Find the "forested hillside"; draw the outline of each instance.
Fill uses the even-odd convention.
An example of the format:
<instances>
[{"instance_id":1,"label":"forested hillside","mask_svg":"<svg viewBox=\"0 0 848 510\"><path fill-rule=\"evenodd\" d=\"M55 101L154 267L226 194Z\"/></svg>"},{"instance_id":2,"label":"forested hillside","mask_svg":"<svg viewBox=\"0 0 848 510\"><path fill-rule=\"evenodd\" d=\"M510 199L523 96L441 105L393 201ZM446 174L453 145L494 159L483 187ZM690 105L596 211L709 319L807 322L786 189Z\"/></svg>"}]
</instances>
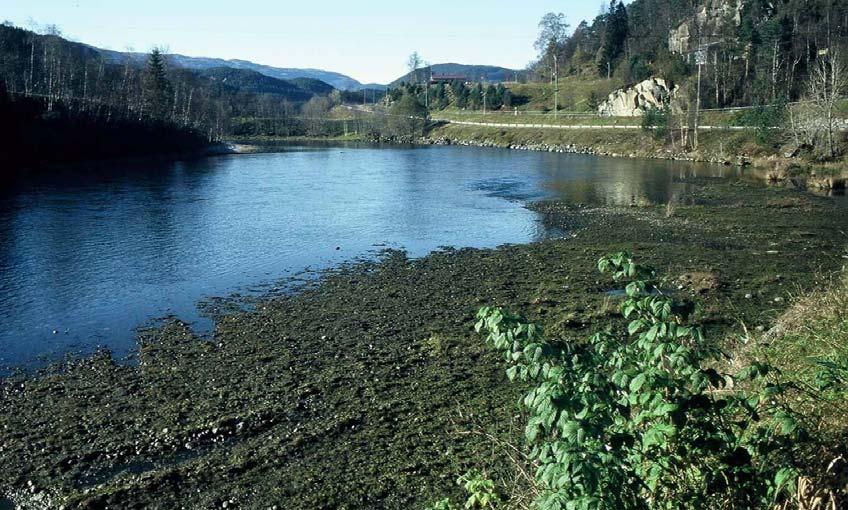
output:
<instances>
[{"instance_id":1,"label":"forested hillside","mask_svg":"<svg viewBox=\"0 0 848 510\"><path fill-rule=\"evenodd\" d=\"M550 79L556 69L561 76L572 75L615 78L631 84L656 75L685 86L697 73L698 56L702 62L701 93L704 108L758 104L797 99L805 93L804 82L814 68L817 57L835 51L846 42L848 34L848 10L843 2L834 0L636 0L628 5L614 0L603 13L590 22L581 22L569 36L568 21L563 15L547 14L540 24L540 34L536 46L540 57L530 66L538 80Z\"/></svg>"},{"instance_id":2,"label":"forested hillside","mask_svg":"<svg viewBox=\"0 0 848 510\"><path fill-rule=\"evenodd\" d=\"M426 85L432 73L415 52L409 59L410 74L389 94L395 102L403 95L411 95L428 110L449 110L434 116L439 122L458 122L488 119L468 116L499 111L502 116L489 122L514 122L513 115L526 114L538 116L518 122L525 124L561 124L560 112L583 117L577 124L603 125L616 119L595 119L591 116L643 117L642 128L653 135L649 143L616 145L620 151L632 154L650 144L652 154L681 154L708 160L724 159L728 153L737 156L787 154L800 155L816 162L839 159L845 152L845 97L848 93L848 11L842 1L830 0L635 0L628 3L612 0L594 20L580 22L573 30L566 13L546 13L539 22L535 56L524 76L485 78L458 76L447 84L438 79ZM741 135L729 146L719 140L711 149L699 145L701 128L712 125L736 129ZM496 136L502 141L521 139L520 145L560 140L563 145L575 145L572 140L538 134L529 140L524 136ZM435 139L472 142L462 138L468 134L435 129ZM493 143L490 135L473 132L474 141L485 144ZM592 145L615 145L617 138L600 136Z\"/></svg>"},{"instance_id":3,"label":"forested hillside","mask_svg":"<svg viewBox=\"0 0 848 510\"><path fill-rule=\"evenodd\" d=\"M303 132L293 119L308 101L330 95L334 87L318 80L300 77L292 82L274 78L246 69L216 68L198 71L173 66L159 50L154 50L142 62L129 58L120 65L102 57L100 52L86 45L65 40L56 27L49 27L41 34L8 25L0 25L0 90L4 132L2 152L4 160L31 163L105 157L143 155L196 149L232 133L244 118L287 119L287 135Z\"/></svg>"},{"instance_id":4,"label":"forested hillside","mask_svg":"<svg viewBox=\"0 0 848 510\"><path fill-rule=\"evenodd\" d=\"M199 74L221 84L225 87L237 92L259 94L272 94L280 97L278 98L296 102L305 102L317 95L326 95L334 91L333 87L318 80L299 78L292 80L283 80L272 78L257 72L245 69L237 69L225 67L218 67L200 71Z\"/></svg>"},{"instance_id":5,"label":"forested hillside","mask_svg":"<svg viewBox=\"0 0 848 510\"><path fill-rule=\"evenodd\" d=\"M604 79L616 84L633 84L652 77L659 77L680 88L678 95L680 101L694 103L699 95L701 108L760 105L800 100L810 93L808 81L822 58L835 60L848 41L848 8L837 0L636 0L626 5L620 0L613 0L593 21L581 21L575 28L566 14L548 13L542 18L536 43L537 57L528 67L530 80L543 83L566 78L575 78L589 82ZM461 67L448 69L462 74L467 82L492 82L519 81L520 74L489 73L467 72ZM440 68L420 65L396 83L422 83L432 74L439 74ZM451 96L450 105L466 109L463 99ZM599 96L589 102L604 99Z\"/></svg>"}]
</instances>

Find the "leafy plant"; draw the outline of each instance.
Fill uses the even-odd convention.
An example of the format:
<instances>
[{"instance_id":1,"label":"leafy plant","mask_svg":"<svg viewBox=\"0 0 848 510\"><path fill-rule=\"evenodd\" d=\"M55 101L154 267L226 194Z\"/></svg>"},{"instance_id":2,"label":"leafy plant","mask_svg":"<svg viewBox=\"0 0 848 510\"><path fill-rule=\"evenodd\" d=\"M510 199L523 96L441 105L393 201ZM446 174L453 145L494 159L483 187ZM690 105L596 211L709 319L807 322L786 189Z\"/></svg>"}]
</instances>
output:
<instances>
[{"instance_id":1,"label":"leafy plant","mask_svg":"<svg viewBox=\"0 0 848 510\"><path fill-rule=\"evenodd\" d=\"M815 379L814 383L817 389L822 391L841 386L848 386L848 357L834 360L814 358L812 361L818 369L815 374Z\"/></svg>"},{"instance_id":2,"label":"leafy plant","mask_svg":"<svg viewBox=\"0 0 848 510\"><path fill-rule=\"evenodd\" d=\"M496 491L494 482L477 471L470 471L456 479L457 483L462 486L469 495L463 507L468 510L479 509L485 509L494 510L502 501ZM448 497L428 506L426 510L456 510L456 508Z\"/></svg>"},{"instance_id":3,"label":"leafy plant","mask_svg":"<svg viewBox=\"0 0 848 510\"><path fill-rule=\"evenodd\" d=\"M495 491L494 482L478 472L470 471L456 481L461 484L469 495L463 508L470 509L478 508L483 509L494 509L502 501Z\"/></svg>"},{"instance_id":4,"label":"leafy plant","mask_svg":"<svg viewBox=\"0 0 848 510\"><path fill-rule=\"evenodd\" d=\"M449 498L444 498L427 507L426 510L456 510L456 507L454 506Z\"/></svg>"},{"instance_id":5,"label":"leafy plant","mask_svg":"<svg viewBox=\"0 0 848 510\"><path fill-rule=\"evenodd\" d=\"M620 307L627 324L624 329L610 327L581 343L549 343L540 327L502 309L483 307L478 314L477 331L486 333L485 342L505 355L508 378L533 384L522 403L530 414L525 432L540 494L536 504L541 510L572 509L770 508L795 487L794 445L805 437L795 416L780 403L779 395L787 390L768 365L755 362L734 377L710 368L723 354L706 342L700 328L675 315L675 302L657 287L655 270L635 263L630 254L622 252L601 259L597 266L602 273L610 273L615 281L626 282L626 296Z\"/></svg>"}]
</instances>

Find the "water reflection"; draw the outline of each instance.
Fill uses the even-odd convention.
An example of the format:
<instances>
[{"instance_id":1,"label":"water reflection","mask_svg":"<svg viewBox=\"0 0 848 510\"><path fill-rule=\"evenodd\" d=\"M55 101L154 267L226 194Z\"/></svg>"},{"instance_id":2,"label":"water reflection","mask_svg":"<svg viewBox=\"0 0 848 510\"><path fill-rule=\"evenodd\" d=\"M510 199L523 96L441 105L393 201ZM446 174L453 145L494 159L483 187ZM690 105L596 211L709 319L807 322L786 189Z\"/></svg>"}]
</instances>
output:
<instances>
[{"instance_id":1,"label":"water reflection","mask_svg":"<svg viewBox=\"0 0 848 510\"><path fill-rule=\"evenodd\" d=\"M662 162L643 160L607 159L578 160L567 170L559 168L557 174L551 175L548 185L560 197L568 201L576 203L617 206L657 204L684 200L692 189L696 178L716 178L737 177L742 173L739 169L725 166L674 162ZM566 180L558 177L567 171L572 177ZM559 163L567 165L567 161Z\"/></svg>"}]
</instances>

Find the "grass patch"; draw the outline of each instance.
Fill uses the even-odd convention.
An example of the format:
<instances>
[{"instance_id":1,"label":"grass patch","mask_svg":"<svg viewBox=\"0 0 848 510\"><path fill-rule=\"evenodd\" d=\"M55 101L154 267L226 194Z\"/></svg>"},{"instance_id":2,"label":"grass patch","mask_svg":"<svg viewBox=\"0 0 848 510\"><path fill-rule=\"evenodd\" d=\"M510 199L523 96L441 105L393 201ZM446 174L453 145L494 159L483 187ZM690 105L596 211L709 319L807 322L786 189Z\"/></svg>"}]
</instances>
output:
<instances>
[{"instance_id":1,"label":"grass patch","mask_svg":"<svg viewBox=\"0 0 848 510\"><path fill-rule=\"evenodd\" d=\"M848 369L848 272L843 271L835 276L821 278L818 285L819 289L802 297L780 318L771 335L766 335L771 341L764 347L765 354L773 364L785 374L790 374L802 385L818 388L822 371L821 362L832 363ZM844 384L827 388L819 393L817 397L827 399L832 405L825 406L799 395L799 401L815 427L834 437L848 437L848 424L845 419L848 414L848 387ZM848 376L848 370L842 376Z\"/></svg>"},{"instance_id":2,"label":"grass patch","mask_svg":"<svg viewBox=\"0 0 848 510\"><path fill-rule=\"evenodd\" d=\"M559 106L562 111L581 112L591 111L587 100L593 91L601 102L605 100L610 93L624 85L619 80L595 79L589 80L578 77L568 77L559 79ZM522 103L518 110L541 111L554 109L553 86L549 83L526 83L524 84L513 84L508 86L514 97L519 98Z\"/></svg>"}]
</instances>

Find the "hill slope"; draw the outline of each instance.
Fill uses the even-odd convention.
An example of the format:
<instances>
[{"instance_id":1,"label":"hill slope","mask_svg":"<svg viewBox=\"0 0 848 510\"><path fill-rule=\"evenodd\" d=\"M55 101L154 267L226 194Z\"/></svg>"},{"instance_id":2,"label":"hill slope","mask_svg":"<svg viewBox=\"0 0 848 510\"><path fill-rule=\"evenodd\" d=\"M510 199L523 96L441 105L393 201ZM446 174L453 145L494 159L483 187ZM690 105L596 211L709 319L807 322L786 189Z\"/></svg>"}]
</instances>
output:
<instances>
[{"instance_id":1,"label":"hill slope","mask_svg":"<svg viewBox=\"0 0 848 510\"><path fill-rule=\"evenodd\" d=\"M321 80L310 78L295 78L287 81L295 85L301 89L307 91L311 94L318 95L327 95L336 90L333 86Z\"/></svg>"},{"instance_id":2,"label":"hill slope","mask_svg":"<svg viewBox=\"0 0 848 510\"><path fill-rule=\"evenodd\" d=\"M237 69L226 67L218 67L197 71L200 75L239 91L260 94L271 94L278 95L295 102L306 102L315 95L327 95L335 89L331 86L319 80L300 78L292 80L283 80L270 77L258 72L247 69Z\"/></svg>"}]
</instances>

